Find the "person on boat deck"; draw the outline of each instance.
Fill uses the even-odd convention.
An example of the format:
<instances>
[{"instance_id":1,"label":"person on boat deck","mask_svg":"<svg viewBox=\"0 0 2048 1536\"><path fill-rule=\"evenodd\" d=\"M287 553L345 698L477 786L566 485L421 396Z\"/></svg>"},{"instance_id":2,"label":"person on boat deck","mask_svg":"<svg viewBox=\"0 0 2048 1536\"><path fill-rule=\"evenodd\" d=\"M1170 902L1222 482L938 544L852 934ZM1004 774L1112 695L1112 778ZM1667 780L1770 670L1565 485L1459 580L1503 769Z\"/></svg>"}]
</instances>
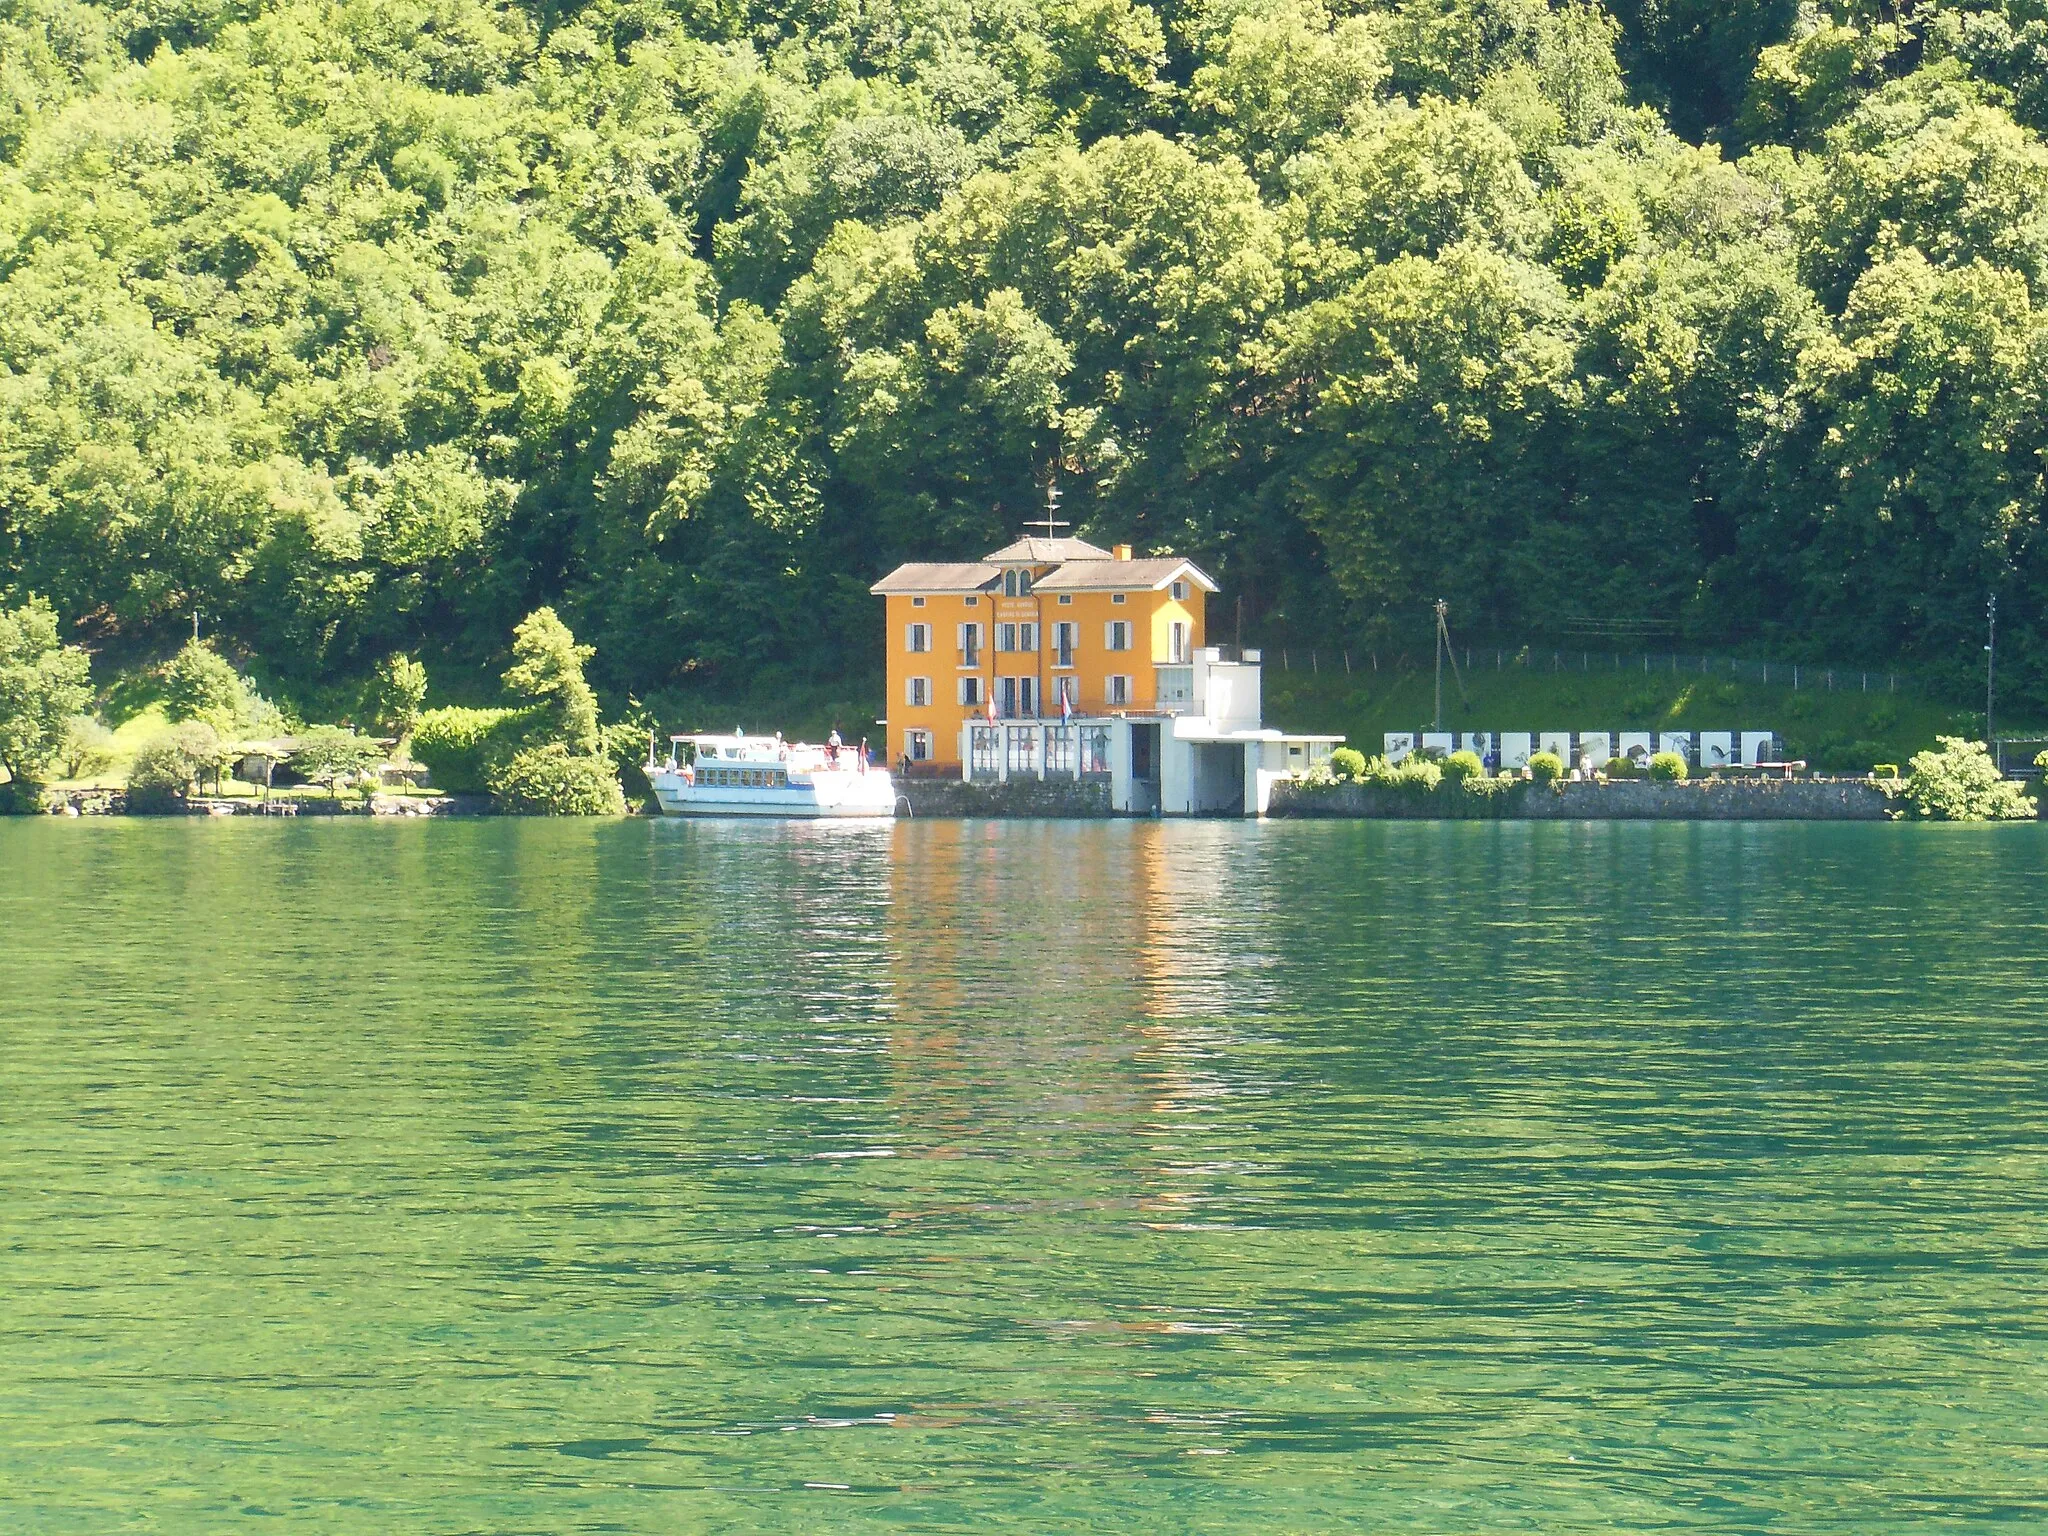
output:
<instances>
[{"instance_id":1,"label":"person on boat deck","mask_svg":"<svg viewBox=\"0 0 2048 1536\"><path fill-rule=\"evenodd\" d=\"M841 737L835 723L828 737L827 746L827 756L830 763L836 766L842 744Z\"/></svg>"}]
</instances>

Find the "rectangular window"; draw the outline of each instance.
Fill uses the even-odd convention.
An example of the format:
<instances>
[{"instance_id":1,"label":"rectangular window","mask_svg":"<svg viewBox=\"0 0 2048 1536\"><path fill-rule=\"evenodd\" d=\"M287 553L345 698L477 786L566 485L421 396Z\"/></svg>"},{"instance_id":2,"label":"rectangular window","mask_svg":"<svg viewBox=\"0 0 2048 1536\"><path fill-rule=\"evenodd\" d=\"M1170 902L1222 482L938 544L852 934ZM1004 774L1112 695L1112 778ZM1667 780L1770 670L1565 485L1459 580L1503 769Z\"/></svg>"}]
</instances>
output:
<instances>
[{"instance_id":1,"label":"rectangular window","mask_svg":"<svg viewBox=\"0 0 2048 1536\"><path fill-rule=\"evenodd\" d=\"M1176 663L1184 663L1188 661L1188 626L1183 622L1175 622L1170 625L1169 646L1169 661Z\"/></svg>"},{"instance_id":2,"label":"rectangular window","mask_svg":"<svg viewBox=\"0 0 2048 1536\"><path fill-rule=\"evenodd\" d=\"M913 708L922 708L929 707L931 700L931 680L927 677L912 677L907 680L907 704Z\"/></svg>"},{"instance_id":3,"label":"rectangular window","mask_svg":"<svg viewBox=\"0 0 2048 1536\"><path fill-rule=\"evenodd\" d=\"M1079 713L1079 678L1068 676L1055 679L1055 709L1063 704L1073 713Z\"/></svg>"},{"instance_id":4,"label":"rectangular window","mask_svg":"<svg viewBox=\"0 0 2048 1536\"><path fill-rule=\"evenodd\" d=\"M1078 624L1070 622L1061 622L1054 625L1052 653L1054 665L1062 668L1075 666L1075 651L1078 646Z\"/></svg>"},{"instance_id":5,"label":"rectangular window","mask_svg":"<svg viewBox=\"0 0 2048 1536\"><path fill-rule=\"evenodd\" d=\"M929 760L931 756L931 733L921 730L912 730L906 733L906 754L912 762L921 762Z\"/></svg>"},{"instance_id":6,"label":"rectangular window","mask_svg":"<svg viewBox=\"0 0 2048 1536\"><path fill-rule=\"evenodd\" d=\"M1039 625L1034 622L1018 624L1018 649L1023 652L1034 652L1038 651Z\"/></svg>"},{"instance_id":7,"label":"rectangular window","mask_svg":"<svg viewBox=\"0 0 2048 1536\"><path fill-rule=\"evenodd\" d=\"M970 776L975 779L993 779L999 776L1001 731L996 726L980 725L970 728Z\"/></svg>"},{"instance_id":8,"label":"rectangular window","mask_svg":"<svg viewBox=\"0 0 2048 1536\"><path fill-rule=\"evenodd\" d=\"M970 607L978 606L978 596L970 595L963 598L963 605Z\"/></svg>"},{"instance_id":9,"label":"rectangular window","mask_svg":"<svg viewBox=\"0 0 2048 1536\"><path fill-rule=\"evenodd\" d=\"M1018 648L1018 625L1014 623L1001 623L996 626L996 648L999 653L1015 652Z\"/></svg>"},{"instance_id":10,"label":"rectangular window","mask_svg":"<svg viewBox=\"0 0 2048 1536\"><path fill-rule=\"evenodd\" d=\"M1073 600L1071 595L1067 594L1060 594L1058 598L1058 604L1064 606L1071 605Z\"/></svg>"},{"instance_id":11,"label":"rectangular window","mask_svg":"<svg viewBox=\"0 0 2048 1536\"><path fill-rule=\"evenodd\" d=\"M983 701L982 680L979 676L965 676L958 679L959 704L968 707L979 707Z\"/></svg>"},{"instance_id":12,"label":"rectangular window","mask_svg":"<svg viewBox=\"0 0 2048 1536\"><path fill-rule=\"evenodd\" d=\"M913 608L922 608L926 606L926 598L922 596L915 596L912 600L912 604Z\"/></svg>"},{"instance_id":13,"label":"rectangular window","mask_svg":"<svg viewBox=\"0 0 2048 1536\"><path fill-rule=\"evenodd\" d=\"M1074 744L1075 728L1068 726L1055 726L1046 728L1045 755L1045 768L1048 775L1057 774L1070 777L1074 772Z\"/></svg>"},{"instance_id":14,"label":"rectangular window","mask_svg":"<svg viewBox=\"0 0 2048 1536\"><path fill-rule=\"evenodd\" d=\"M923 623L912 623L907 626L906 641L906 649L911 653L925 653L931 650L931 634L930 625Z\"/></svg>"},{"instance_id":15,"label":"rectangular window","mask_svg":"<svg viewBox=\"0 0 2048 1536\"><path fill-rule=\"evenodd\" d=\"M1107 678L1107 692L1108 702L1113 706L1127 706L1131 701L1131 677L1124 675L1112 675Z\"/></svg>"},{"instance_id":16,"label":"rectangular window","mask_svg":"<svg viewBox=\"0 0 2048 1536\"><path fill-rule=\"evenodd\" d=\"M1027 717L1035 717L1038 713L1038 679L1034 677L1023 677L1018 679L1018 714Z\"/></svg>"},{"instance_id":17,"label":"rectangular window","mask_svg":"<svg viewBox=\"0 0 2048 1536\"><path fill-rule=\"evenodd\" d=\"M999 713L1006 717L1014 717L1017 713L1017 679L1013 677L1006 677L998 680L997 700Z\"/></svg>"},{"instance_id":18,"label":"rectangular window","mask_svg":"<svg viewBox=\"0 0 2048 1536\"><path fill-rule=\"evenodd\" d=\"M1009 743L1009 771L1011 775L1038 775L1038 747L1039 729L1035 726L1013 726L1008 729Z\"/></svg>"},{"instance_id":19,"label":"rectangular window","mask_svg":"<svg viewBox=\"0 0 2048 1536\"><path fill-rule=\"evenodd\" d=\"M1125 604L1125 594L1120 592L1112 594L1111 599L1112 604L1117 605Z\"/></svg>"},{"instance_id":20,"label":"rectangular window","mask_svg":"<svg viewBox=\"0 0 2048 1536\"><path fill-rule=\"evenodd\" d=\"M982 626L977 623L962 623L957 626L957 642L961 666L978 666L982 645Z\"/></svg>"},{"instance_id":21,"label":"rectangular window","mask_svg":"<svg viewBox=\"0 0 2048 1536\"><path fill-rule=\"evenodd\" d=\"M1185 580L1174 580L1170 586L1170 598L1177 602L1186 600L1188 588Z\"/></svg>"},{"instance_id":22,"label":"rectangular window","mask_svg":"<svg viewBox=\"0 0 2048 1536\"><path fill-rule=\"evenodd\" d=\"M1131 626L1129 621L1110 621L1106 626L1106 647L1113 652L1130 650L1131 636Z\"/></svg>"},{"instance_id":23,"label":"rectangular window","mask_svg":"<svg viewBox=\"0 0 2048 1536\"><path fill-rule=\"evenodd\" d=\"M1081 727L1080 732L1080 773L1106 775L1111 772L1110 755L1110 727Z\"/></svg>"}]
</instances>

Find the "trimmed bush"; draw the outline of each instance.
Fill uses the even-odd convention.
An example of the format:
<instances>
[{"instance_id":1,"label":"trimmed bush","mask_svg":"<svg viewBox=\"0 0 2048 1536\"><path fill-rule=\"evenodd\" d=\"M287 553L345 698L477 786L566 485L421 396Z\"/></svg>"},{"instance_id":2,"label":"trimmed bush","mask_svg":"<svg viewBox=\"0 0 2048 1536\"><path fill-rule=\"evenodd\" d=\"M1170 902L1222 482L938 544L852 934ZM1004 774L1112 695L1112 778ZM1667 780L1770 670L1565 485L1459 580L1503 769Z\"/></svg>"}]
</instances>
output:
<instances>
[{"instance_id":1,"label":"trimmed bush","mask_svg":"<svg viewBox=\"0 0 2048 1536\"><path fill-rule=\"evenodd\" d=\"M1667 783L1677 783L1686 781L1688 774L1688 766L1684 756L1675 752L1659 752L1651 757L1649 764L1650 777L1655 781Z\"/></svg>"},{"instance_id":2,"label":"trimmed bush","mask_svg":"<svg viewBox=\"0 0 2048 1536\"><path fill-rule=\"evenodd\" d=\"M1339 780L1362 781L1366 771L1366 758L1362 752L1348 747L1339 747L1332 752L1329 761L1329 769Z\"/></svg>"},{"instance_id":3,"label":"trimmed bush","mask_svg":"<svg viewBox=\"0 0 2048 1536\"><path fill-rule=\"evenodd\" d=\"M1548 752L1537 752L1530 757L1527 764L1532 779L1538 784L1554 784L1563 777L1565 770L1564 762L1557 754Z\"/></svg>"},{"instance_id":4,"label":"trimmed bush","mask_svg":"<svg viewBox=\"0 0 2048 1536\"><path fill-rule=\"evenodd\" d=\"M1484 775L1484 764L1477 754L1469 750L1459 750L1449 755L1442 764L1441 772L1444 779L1454 783L1461 783Z\"/></svg>"},{"instance_id":5,"label":"trimmed bush","mask_svg":"<svg viewBox=\"0 0 2048 1536\"><path fill-rule=\"evenodd\" d=\"M579 816L623 815L627 807L610 759L602 756L575 754L560 742L519 750L490 774L490 790L500 809L511 814Z\"/></svg>"},{"instance_id":6,"label":"trimmed bush","mask_svg":"<svg viewBox=\"0 0 2048 1536\"><path fill-rule=\"evenodd\" d=\"M1638 776L1638 770L1634 761L1624 756L1616 756L1608 760L1603 771L1609 779L1631 779Z\"/></svg>"},{"instance_id":7,"label":"trimmed bush","mask_svg":"<svg viewBox=\"0 0 2048 1536\"><path fill-rule=\"evenodd\" d=\"M419 717L410 746L413 758L427 768L435 787L447 793L490 793L490 774L529 744L532 734L544 727L544 708L482 709L447 707L426 712Z\"/></svg>"}]
</instances>

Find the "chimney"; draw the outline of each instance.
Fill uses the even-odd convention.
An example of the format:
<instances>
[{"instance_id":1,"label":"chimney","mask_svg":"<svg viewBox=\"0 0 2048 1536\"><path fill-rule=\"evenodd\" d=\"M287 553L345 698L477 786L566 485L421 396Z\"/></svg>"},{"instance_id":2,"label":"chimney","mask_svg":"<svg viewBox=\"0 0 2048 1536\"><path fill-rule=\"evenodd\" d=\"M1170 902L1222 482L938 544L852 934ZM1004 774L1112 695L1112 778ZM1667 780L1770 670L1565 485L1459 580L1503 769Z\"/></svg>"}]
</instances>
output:
<instances>
[{"instance_id":1,"label":"chimney","mask_svg":"<svg viewBox=\"0 0 2048 1536\"><path fill-rule=\"evenodd\" d=\"M1132 557L1132 547L1128 544L1115 544L1112 551L1114 559L1118 561L1130 561Z\"/></svg>"}]
</instances>

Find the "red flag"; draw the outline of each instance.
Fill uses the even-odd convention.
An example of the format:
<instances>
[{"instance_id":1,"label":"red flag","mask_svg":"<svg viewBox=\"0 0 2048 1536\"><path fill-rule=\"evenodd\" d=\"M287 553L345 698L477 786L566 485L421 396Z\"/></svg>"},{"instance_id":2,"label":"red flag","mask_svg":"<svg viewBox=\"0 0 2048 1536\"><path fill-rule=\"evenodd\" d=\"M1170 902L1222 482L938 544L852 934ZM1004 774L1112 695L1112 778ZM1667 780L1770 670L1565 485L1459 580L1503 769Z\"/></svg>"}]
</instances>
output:
<instances>
[{"instance_id":1,"label":"red flag","mask_svg":"<svg viewBox=\"0 0 2048 1536\"><path fill-rule=\"evenodd\" d=\"M985 697L985 717L988 723L994 724L997 718L996 706L994 694L993 679Z\"/></svg>"}]
</instances>

